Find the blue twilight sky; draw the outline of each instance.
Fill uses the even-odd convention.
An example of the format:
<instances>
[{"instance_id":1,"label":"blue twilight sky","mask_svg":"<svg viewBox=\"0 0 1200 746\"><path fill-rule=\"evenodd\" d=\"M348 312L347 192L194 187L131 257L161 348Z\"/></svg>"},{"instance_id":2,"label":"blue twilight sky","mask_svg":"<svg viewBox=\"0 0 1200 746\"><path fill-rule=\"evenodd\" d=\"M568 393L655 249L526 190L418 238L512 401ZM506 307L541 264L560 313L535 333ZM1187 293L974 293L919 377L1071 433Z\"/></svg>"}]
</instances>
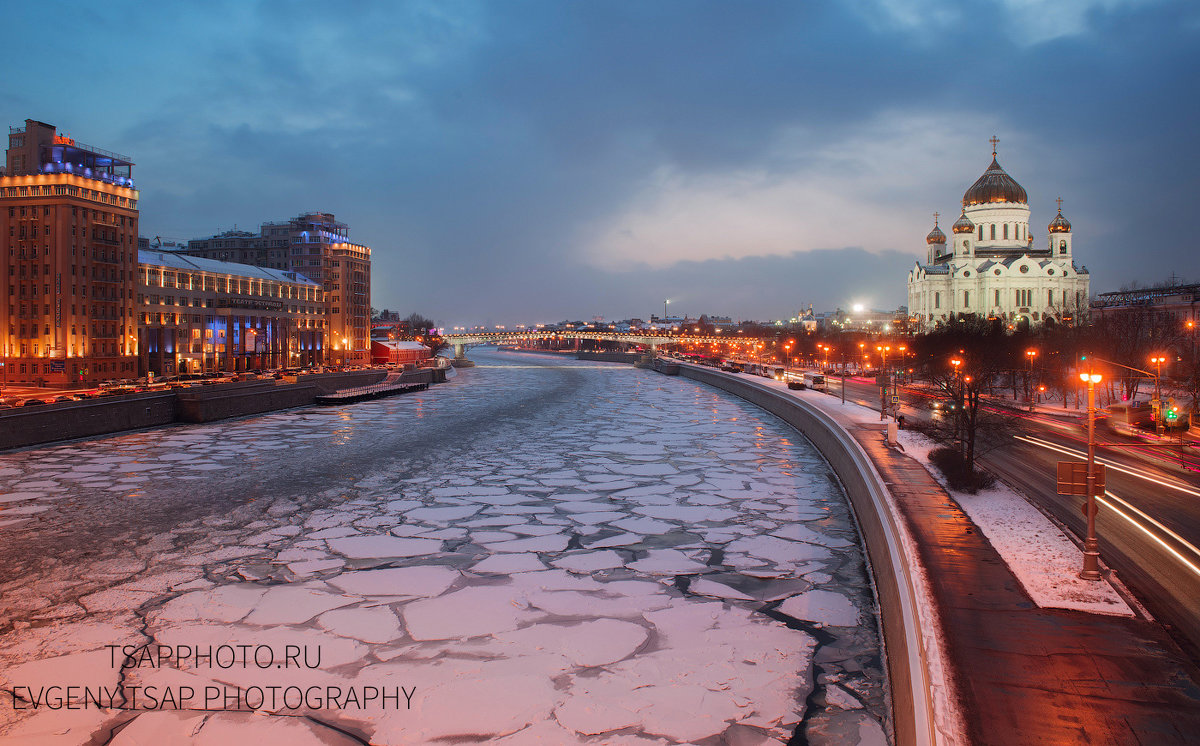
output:
<instances>
[{"instance_id":1,"label":"blue twilight sky","mask_svg":"<svg viewBox=\"0 0 1200 746\"><path fill-rule=\"evenodd\" d=\"M763 319L858 302L889 309L906 302L905 272L924 251L934 210L954 222L963 192L990 163L989 136L999 136L1000 162L1028 191L1039 243L1059 195L1075 228L1077 260L1092 271L1094 293L1178 275L1200 280L1191 207L1196 195L1200 64L1200 4L1187 0L849 0L841 2L614 2L594 0L459 2L50 2L5 2L0 109L8 125L39 118L87 143L131 155L141 195L142 235L187 239L316 210L334 212L373 253L373 306L428 315L447 325L650 315L671 298L673 311Z\"/></svg>"}]
</instances>

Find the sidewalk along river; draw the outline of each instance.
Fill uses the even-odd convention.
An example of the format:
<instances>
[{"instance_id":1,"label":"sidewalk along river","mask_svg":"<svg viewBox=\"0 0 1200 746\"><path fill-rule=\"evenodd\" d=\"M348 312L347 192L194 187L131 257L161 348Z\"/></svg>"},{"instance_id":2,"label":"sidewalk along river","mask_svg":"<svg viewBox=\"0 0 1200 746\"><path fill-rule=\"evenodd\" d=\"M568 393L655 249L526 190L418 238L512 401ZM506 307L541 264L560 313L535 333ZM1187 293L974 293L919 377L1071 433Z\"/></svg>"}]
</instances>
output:
<instances>
[{"instance_id":1,"label":"sidewalk along river","mask_svg":"<svg viewBox=\"0 0 1200 746\"><path fill-rule=\"evenodd\" d=\"M206 425L179 426L0 455L0 737L55 744L178 742L276 744L476 742L515 743L887 743L890 731L875 604L859 538L842 490L821 455L796 432L751 405L700 384L626 366L482 351L472 355L479 365L426 392L341 407L308 408Z\"/></svg>"}]
</instances>

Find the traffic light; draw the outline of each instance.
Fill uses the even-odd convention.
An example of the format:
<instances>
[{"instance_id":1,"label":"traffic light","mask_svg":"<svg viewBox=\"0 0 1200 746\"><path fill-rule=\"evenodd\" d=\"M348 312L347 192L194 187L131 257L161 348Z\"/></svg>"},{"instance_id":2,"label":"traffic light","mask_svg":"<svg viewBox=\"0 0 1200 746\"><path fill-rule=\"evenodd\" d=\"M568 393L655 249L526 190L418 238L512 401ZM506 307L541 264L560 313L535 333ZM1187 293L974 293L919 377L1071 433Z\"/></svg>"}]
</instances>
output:
<instances>
[{"instance_id":1,"label":"traffic light","mask_svg":"<svg viewBox=\"0 0 1200 746\"><path fill-rule=\"evenodd\" d=\"M1170 422L1173 422L1177 420L1179 415L1179 411L1178 406L1173 403L1171 403L1165 411L1165 419Z\"/></svg>"}]
</instances>

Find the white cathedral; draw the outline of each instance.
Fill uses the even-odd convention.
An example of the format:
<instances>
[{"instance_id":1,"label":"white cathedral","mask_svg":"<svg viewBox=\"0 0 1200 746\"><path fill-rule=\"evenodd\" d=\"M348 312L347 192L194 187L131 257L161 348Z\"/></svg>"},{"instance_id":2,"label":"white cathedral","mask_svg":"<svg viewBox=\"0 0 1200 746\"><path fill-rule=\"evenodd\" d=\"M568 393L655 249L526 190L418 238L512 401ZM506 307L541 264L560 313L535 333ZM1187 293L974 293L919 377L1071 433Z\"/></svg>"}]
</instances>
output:
<instances>
[{"instance_id":1,"label":"white cathedral","mask_svg":"<svg viewBox=\"0 0 1200 746\"><path fill-rule=\"evenodd\" d=\"M947 237L936 223L926 238L928 249L926 264L916 263L908 275L908 312L917 329L928 331L954 314L973 314L986 318L999 318L1013 328L1023 320L1034 326L1051 321L1058 323L1080 323L1087 309L1090 278L1086 267L1077 269L1073 261L1071 225L1062 215L1060 199L1058 214L1048 225L1048 239L1044 248L1036 248L1028 224L1030 213L1025 190L1003 170L996 158L996 138L992 138L994 160L984 174L963 194L961 215L952 227L953 243L947 247Z\"/></svg>"}]
</instances>

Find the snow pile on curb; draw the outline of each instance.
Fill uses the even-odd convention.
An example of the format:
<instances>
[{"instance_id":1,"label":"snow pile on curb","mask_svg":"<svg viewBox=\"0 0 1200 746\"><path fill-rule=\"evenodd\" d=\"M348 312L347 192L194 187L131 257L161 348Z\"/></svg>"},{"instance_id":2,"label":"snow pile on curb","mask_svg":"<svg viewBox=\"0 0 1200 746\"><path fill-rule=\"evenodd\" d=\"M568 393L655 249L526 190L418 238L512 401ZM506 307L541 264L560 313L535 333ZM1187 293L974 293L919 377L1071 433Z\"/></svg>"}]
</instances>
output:
<instances>
[{"instance_id":1,"label":"snow pile on curb","mask_svg":"<svg viewBox=\"0 0 1200 746\"><path fill-rule=\"evenodd\" d=\"M973 495L949 489L939 471L928 463L928 453L938 445L924 435L904 430L898 437L907 454L922 464L947 491L992 544L1036 604L1043 608L1058 608L1131 617L1135 614L1108 581L1099 582L1082 580L1077 576L1082 564L1082 552L1060 529L1022 496L1002 483Z\"/></svg>"}]
</instances>

